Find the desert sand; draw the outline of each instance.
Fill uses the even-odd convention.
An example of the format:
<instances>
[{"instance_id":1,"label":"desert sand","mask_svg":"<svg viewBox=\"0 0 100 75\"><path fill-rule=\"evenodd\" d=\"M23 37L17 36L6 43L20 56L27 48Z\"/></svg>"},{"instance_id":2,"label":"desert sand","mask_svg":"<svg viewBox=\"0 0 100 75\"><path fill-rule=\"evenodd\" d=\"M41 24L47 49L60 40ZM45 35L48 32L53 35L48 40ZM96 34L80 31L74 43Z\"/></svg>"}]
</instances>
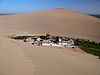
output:
<instances>
[{"instance_id":1,"label":"desert sand","mask_svg":"<svg viewBox=\"0 0 100 75\"><path fill-rule=\"evenodd\" d=\"M65 49L61 48L62 49L57 48L47 47L43 47L33 46L33 45L28 43L24 43L23 41L12 40L4 37L0 37L0 75L68 75L66 74L71 75L99 75L100 73L100 60L95 56L88 54L79 52L75 52L68 48ZM78 48L77 49L78 51Z\"/></svg>"},{"instance_id":2,"label":"desert sand","mask_svg":"<svg viewBox=\"0 0 100 75\"><path fill-rule=\"evenodd\" d=\"M40 46L42 47L34 46L28 43L24 43L23 41L19 41L7 38L8 35L18 34L20 35L21 34L25 35L26 34L38 34L45 33L49 32L56 35L60 35L77 37L82 37L95 40L100 40L100 34L99 36L100 30L99 31L100 25L100 20L94 17L89 16L81 13L70 10L64 9L52 9L43 11L39 12L35 12L26 14L21 14L4 16L0 16L0 75L100 75L100 61L98 58L98 57L83 52L79 52L78 50L81 50L78 48L76 48L77 51L73 51L73 50L69 48L64 49L62 48L46 47Z\"/></svg>"},{"instance_id":3,"label":"desert sand","mask_svg":"<svg viewBox=\"0 0 100 75\"><path fill-rule=\"evenodd\" d=\"M34 73L36 65L32 64L32 61L28 59L20 47L19 47L15 44L13 43L8 39L4 37L0 37L0 75L34 75Z\"/></svg>"},{"instance_id":4,"label":"desert sand","mask_svg":"<svg viewBox=\"0 0 100 75\"><path fill-rule=\"evenodd\" d=\"M70 10L61 8L57 9L51 9L38 12L35 12L23 14L10 15L4 16L0 16L0 31L2 31L6 30L6 32L12 32L16 31L15 32L19 30L20 32L21 30L24 31L29 32L34 34L37 33L35 34L45 33L49 32L49 33L58 35L74 37L78 37L88 39L100 41L100 19L96 18L92 16L87 15L82 13Z\"/></svg>"}]
</instances>

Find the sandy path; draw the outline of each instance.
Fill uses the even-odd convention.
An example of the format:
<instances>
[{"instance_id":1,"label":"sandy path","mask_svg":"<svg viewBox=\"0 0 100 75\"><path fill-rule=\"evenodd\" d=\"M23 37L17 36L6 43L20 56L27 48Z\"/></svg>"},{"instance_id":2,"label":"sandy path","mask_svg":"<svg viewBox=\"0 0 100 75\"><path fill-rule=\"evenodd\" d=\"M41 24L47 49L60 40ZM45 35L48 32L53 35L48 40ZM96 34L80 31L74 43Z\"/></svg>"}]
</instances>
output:
<instances>
[{"instance_id":1,"label":"sandy path","mask_svg":"<svg viewBox=\"0 0 100 75\"><path fill-rule=\"evenodd\" d=\"M100 75L100 60L95 57L91 55L86 54L82 54L67 50L60 49L47 47L41 47L33 46L30 44L29 44L22 42L18 41L20 42L15 42L16 44L22 48L23 48L24 52L29 59L32 60L32 63L37 65L36 68L36 70L35 75Z\"/></svg>"},{"instance_id":2,"label":"sandy path","mask_svg":"<svg viewBox=\"0 0 100 75\"><path fill-rule=\"evenodd\" d=\"M10 41L11 40L4 37L0 37L0 75L34 75L35 67L36 66L32 64L31 60L28 59L25 55L21 48L17 46L17 45Z\"/></svg>"}]
</instances>

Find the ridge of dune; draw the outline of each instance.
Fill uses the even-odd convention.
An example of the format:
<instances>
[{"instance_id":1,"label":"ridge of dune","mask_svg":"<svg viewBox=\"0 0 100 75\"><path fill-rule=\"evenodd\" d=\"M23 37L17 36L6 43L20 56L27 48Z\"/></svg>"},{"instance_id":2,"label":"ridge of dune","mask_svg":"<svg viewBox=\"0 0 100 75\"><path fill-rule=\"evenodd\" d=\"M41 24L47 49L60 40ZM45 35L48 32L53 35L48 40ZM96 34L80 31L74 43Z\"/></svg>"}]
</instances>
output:
<instances>
[{"instance_id":1,"label":"ridge of dune","mask_svg":"<svg viewBox=\"0 0 100 75\"><path fill-rule=\"evenodd\" d=\"M20 30L32 33L47 33L47 32L58 35L66 36L79 37L86 38L94 40L99 40L100 42L100 34L99 36L100 30L99 31L100 27L100 19L94 17L78 12L66 9L60 8L56 9L50 9L38 12L35 12L23 14L12 15L4 16L0 16L0 29L1 31L5 31L6 32L11 31L13 32L14 30L18 31Z\"/></svg>"}]
</instances>

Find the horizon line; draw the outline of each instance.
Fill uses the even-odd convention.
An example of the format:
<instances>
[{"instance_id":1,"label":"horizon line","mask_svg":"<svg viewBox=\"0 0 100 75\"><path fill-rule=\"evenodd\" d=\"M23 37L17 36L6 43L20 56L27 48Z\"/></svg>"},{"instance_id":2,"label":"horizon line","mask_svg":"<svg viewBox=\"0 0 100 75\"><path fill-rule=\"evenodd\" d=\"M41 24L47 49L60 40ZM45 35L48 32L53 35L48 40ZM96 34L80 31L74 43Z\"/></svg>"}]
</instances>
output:
<instances>
[{"instance_id":1,"label":"horizon line","mask_svg":"<svg viewBox=\"0 0 100 75\"><path fill-rule=\"evenodd\" d=\"M44 9L46 10L34 11L29 12L17 13L0 13L0 15L9 15L22 14L35 12L38 12L48 10L50 9ZM100 15L100 14L92 13L85 13L83 14L94 15ZM56 9L65 9L67 8L53 8ZM71 11L74 11L78 12L80 11L73 10ZM70 10L72 9L67 9L69 10ZM84 12L79 12L81 13L82 13Z\"/></svg>"}]
</instances>

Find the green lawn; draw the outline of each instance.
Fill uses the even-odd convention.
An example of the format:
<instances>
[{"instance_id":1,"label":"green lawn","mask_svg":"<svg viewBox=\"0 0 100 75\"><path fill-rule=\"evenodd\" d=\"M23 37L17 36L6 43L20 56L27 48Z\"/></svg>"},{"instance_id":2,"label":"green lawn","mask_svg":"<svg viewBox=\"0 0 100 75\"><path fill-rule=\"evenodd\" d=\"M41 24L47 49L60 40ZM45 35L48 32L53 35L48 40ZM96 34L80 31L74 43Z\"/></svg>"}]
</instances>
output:
<instances>
[{"instance_id":1,"label":"green lawn","mask_svg":"<svg viewBox=\"0 0 100 75\"><path fill-rule=\"evenodd\" d=\"M81 48L81 49L90 54L92 54L96 56L99 56L100 58L100 51L96 51L89 49L85 48Z\"/></svg>"},{"instance_id":2,"label":"green lawn","mask_svg":"<svg viewBox=\"0 0 100 75\"><path fill-rule=\"evenodd\" d=\"M81 42L75 41L76 46L78 43L78 46L88 47L89 48L100 49L100 45L91 43L89 42Z\"/></svg>"},{"instance_id":3,"label":"green lawn","mask_svg":"<svg viewBox=\"0 0 100 75\"><path fill-rule=\"evenodd\" d=\"M81 48L81 49L90 54L92 54L96 56L99 56L100 58L100 51L96 51L95 49L100 50L100 45L92 42L85 42L79 41L75 41L75 45L82 47ZM90 48L92 49L89 49Z\"/></svg>"}]
</instances>

